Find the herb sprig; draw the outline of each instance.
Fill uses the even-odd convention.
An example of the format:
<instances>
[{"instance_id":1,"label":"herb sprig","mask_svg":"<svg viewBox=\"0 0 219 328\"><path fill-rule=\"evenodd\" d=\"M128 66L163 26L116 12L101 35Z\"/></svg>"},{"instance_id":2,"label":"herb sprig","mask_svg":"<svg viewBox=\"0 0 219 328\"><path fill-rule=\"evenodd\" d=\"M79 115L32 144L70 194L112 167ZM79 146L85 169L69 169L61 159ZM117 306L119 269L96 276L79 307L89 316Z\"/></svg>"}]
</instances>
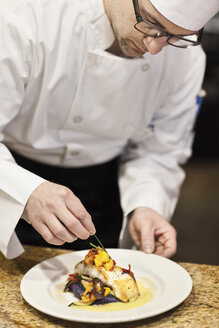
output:
<instances>
[{"instance_id":1,"label":"herb sprig","mask_svg":"<svg viewBox=\"0 0 219 328\"><path fill-rule=\"evenodd\" d=\"M100 245L103 250L109 255L109 258L111 258L104 246L100 240L97 236L96 234L92 235L95 237L97 241ZM100 247L95 245L92 243L90 243L91 246L95 248L100 248Z\"/></svg>"},{"instance_id":2,"label":"herb sprig","mask_svg":"<svg viewBox=\"0 0 219 328\"><path fill-rule=\"evenodd\" d=\"M105 248L102 243L99 239L95 233L94 236L102 248L105 250Z\"/></svg>"}]
</instances>

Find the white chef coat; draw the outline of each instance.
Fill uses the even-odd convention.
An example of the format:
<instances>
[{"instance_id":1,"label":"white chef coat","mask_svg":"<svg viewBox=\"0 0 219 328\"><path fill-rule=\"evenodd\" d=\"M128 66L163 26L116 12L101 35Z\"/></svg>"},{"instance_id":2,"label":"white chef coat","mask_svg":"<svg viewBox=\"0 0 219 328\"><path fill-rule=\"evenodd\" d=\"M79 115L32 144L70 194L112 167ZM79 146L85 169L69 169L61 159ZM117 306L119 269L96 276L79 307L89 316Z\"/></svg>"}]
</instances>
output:
<instances>
[{"instance_id":1,"label":"white chef coat","mask_svg":"<svg viewBox=\"0 0 219 328\"><path fill-rule=\"evenodd\" d=\"M131 59L114 56L106 51L115 40L101 0L10 0L0 2L0 142L0 208L1 212L0 225L0 249L7 258L17 257L23 250L14 230L24 210L25 205L31 193L44 179L22 168L15 163L7 147L15 150L25 156L41 162L68 167L78 167L99 164L107 161L122 153L119 181L121 196L121 203L124 213L124 222L121 234L121 247L127 247L126 216L136 207L149 206L169 220L174 210L184 174L180 166L191 154L192 132L197 109L196 96L201 87L204 71L205 56L200 46L185 50L168 46L155 56L148 54L139 59Z\"/></svg>"}]
</instances>

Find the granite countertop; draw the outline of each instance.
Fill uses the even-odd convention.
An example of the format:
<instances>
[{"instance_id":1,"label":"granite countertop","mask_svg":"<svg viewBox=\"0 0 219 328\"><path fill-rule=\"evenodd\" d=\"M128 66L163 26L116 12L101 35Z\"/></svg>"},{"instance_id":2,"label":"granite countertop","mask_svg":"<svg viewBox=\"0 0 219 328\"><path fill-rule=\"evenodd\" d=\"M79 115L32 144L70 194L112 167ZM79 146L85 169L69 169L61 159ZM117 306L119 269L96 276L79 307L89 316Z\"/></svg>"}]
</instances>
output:
<instances>
[{"instance_id":1,"label":"granite countertop","mask_svg":"<svg viewBox=\"0 0 219 328\"><path fill-rule=\"evenodd\" d=\"M187 299L181 304L175 308L167 312L152 318L126 323L100 324L102 325L73 322L57 319L42 313L30 306L22 297L20 290L20 283L23 276L31 267L43 261L55 256L67 253L69 251L57 249L26 246L25 251L21 256L13 260L8 260L0 254L0 328L52 328L57 327L70 328L95 328L99 327L110 328L136 328L182 328L186 327L190 328L219 328L219 266L204 265L189 263L178 263L188 271L192 278L193 282L193 288L191 293Z\"/></svg>"}]
</instances>

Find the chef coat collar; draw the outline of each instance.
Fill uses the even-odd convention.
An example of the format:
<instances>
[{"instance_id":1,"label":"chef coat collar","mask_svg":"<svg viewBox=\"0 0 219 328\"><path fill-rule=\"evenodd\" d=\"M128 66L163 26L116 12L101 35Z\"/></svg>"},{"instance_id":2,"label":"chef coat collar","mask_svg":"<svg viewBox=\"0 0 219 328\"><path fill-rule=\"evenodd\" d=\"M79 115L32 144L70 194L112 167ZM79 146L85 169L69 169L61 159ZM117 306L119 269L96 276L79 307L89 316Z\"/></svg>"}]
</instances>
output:
<instances>
[{"instance_id":1,"label":"chef coat collar","mask_svg":"<svg viewBox=\"0 0 219 328\"><path fill-rule=\"evenodd\" d=\"M92 15L91 20L92 28L97 37L97 42L96 46L99 48L104 50L109 48L113 43L115 39L115 37L110 23L105 11L103 3L103 0L90 0L90 1L92 8Z\"/></svg>"}]
</instances>

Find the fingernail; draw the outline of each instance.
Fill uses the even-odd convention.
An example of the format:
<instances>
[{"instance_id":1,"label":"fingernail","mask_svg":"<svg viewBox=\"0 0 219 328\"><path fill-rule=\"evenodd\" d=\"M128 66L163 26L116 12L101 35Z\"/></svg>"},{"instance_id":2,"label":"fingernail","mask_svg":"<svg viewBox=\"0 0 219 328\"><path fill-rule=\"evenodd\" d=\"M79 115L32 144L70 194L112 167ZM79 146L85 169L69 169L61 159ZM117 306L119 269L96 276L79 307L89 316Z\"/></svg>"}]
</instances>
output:
<instances>
[{"instance_id":1,"label":"fingernail","mask_svg":"<svg viewBox=\"0 0 219 328\"><path fill-rule=\"evenodd\" d=\"M90 232L89 230L90 235L93 235L97 232L95 230L91 230Z\"/></svg>"},{"instance_id":2,"label":"fingernail","mask_svg":"<svg viewBox=\"0 0 219 328\"><path fill-rule=\"evenodd\" d=\"M152 253L153 249L151 245L146 245L143 249L145 250L143 251L149 254Z\"/></svg>"}]
</instances>

